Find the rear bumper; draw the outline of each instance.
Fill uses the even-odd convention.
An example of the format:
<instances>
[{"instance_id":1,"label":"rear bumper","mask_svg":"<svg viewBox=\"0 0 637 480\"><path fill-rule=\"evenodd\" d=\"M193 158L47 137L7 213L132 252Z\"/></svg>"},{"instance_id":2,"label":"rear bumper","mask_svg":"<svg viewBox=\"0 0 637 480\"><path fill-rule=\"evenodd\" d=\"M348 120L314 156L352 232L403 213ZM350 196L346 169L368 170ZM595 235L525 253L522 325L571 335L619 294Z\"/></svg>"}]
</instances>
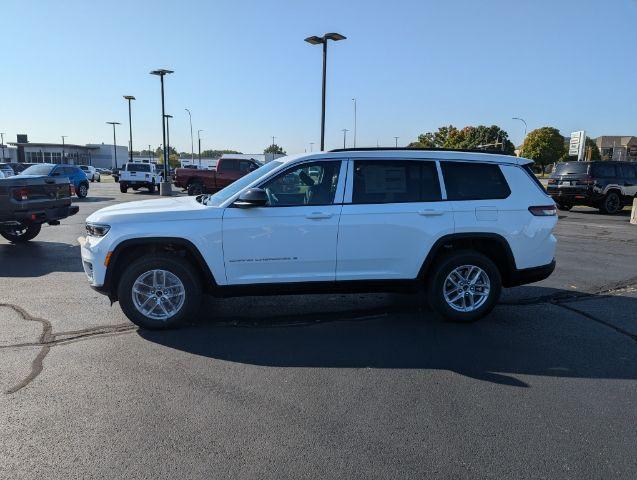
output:
<instances>
[{"instance_id":1,"label":"rear bumper","mask_svg":"<svg viewBox=\"0 0 637 480\"><path fill-rule=\"evenodd\" d=\"M548 195L557 203L561 203L573 205L591 205L603 198L603 194L588 188L570 188L548 187L547 190Z\"/></svg>"},{"instance_id":2,"label":"rear bumper","mask_svg":"<svg viewBox=\"0 0 637 480\"><path fill-rule=\"evenodd\" d=\"M525 269L517 269L512 272L506 282L505 287L512 287L537 282L548 278L554 271L556 266L556 262L554 258L549 264Z\"/></svg>"},{"instance_id":3,"label":"rear bumper","mask_svg":"<svg viewBox=\"0 0 637 480\"><path fill-rule=\"evenodd\" d=\"M79 210L79 207L75 205L68 205L68 206L29 210L14 212L10 218L0 218L0 224L5 223L21 222L44 223L56 221L63 219L76 214Z\"/></svg>"}]
</instances>

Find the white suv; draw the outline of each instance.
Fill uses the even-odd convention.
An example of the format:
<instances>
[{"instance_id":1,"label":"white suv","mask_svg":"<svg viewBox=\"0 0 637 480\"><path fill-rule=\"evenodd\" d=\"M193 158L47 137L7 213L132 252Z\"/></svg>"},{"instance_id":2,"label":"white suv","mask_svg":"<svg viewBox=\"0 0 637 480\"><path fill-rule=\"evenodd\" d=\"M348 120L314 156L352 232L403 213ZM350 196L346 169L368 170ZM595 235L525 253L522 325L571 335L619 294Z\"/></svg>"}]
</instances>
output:
<instances>
[{"instance_id":1,"label":"white suv","mask_svg":"<svg viewBox=\"0 0 637 480\"><path fill-rule=\"evenodd\" d=\"M94 167L89 165L80 165L79 167L83 170L87 177L91 182L101 182L101 175L99 171Z\"/></svg>"},{"instance_id":2,"label":"white suv","mask_svg":"<svg viewBox=\"0 0 637 480\"><path fill-rule=\"evenodd\" d=\"M447 320L470 321L486 315L495 306L503 286L508 287L545 279L554 269L556 240L552 233L557 221L555 205L529 169L530 160L509 156L459 151L358 149L333 151L278 159L263 166L215 194L124 203L102 209L87 217L87 236L80 238L82 262L92 286L120 303L125 314L138 325L149 328L167 328L195 318L202 293L223 296L278 294L335 291L374 291L413 288L416 293L425 284L430 305Z\"/></svg>"}]
</instances>

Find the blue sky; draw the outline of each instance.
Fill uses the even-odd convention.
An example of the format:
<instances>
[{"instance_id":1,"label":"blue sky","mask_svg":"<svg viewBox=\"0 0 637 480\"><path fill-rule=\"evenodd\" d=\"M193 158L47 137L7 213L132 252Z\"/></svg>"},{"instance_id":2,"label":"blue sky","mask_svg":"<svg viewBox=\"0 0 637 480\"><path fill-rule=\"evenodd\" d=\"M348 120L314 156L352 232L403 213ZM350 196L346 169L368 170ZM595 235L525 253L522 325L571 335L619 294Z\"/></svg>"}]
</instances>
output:
<instances>
[{"instance_id":1,"label":"blue sky","mask_svg":"<svg viewBox=\"0 0 637 480\"><path fill-rule=\"evenodd\" d=\"M342 128L353 129L352 97L358 98L358 146L393 145L395 135L403 145L421 133L444 125L499 124L516 143L522 140L523 126L510 118L521 115L532 129L551 124L566 134L583 128L592 136L604 134L637 134L637 0L518 0L376 1L233 0L197 1L138 0L97 2L82 0L38 1L4 0L0 6L3 42L0 82L0 130L13 142L17 133L27 133L31 141L60 141L60 135L68 135L67 143L111 142L112 131L106 121L120 121L118 145L128 142L127 108L122 94L136 95L133 112L134 146L138 149L161 144L159 80L147 72L160 67L176 70L166 83L167 112L174 115L170 142L183 152L191 149L186 107L192 109L194 130L202 129L202 148L232 148L249 153L261 152L273 136L290 153L302 152L320 141L320 100L321 48L304 43L304 37L336 30L349 39L329 46L326 148L342 147Z\"/></svg>"}]
</instances>

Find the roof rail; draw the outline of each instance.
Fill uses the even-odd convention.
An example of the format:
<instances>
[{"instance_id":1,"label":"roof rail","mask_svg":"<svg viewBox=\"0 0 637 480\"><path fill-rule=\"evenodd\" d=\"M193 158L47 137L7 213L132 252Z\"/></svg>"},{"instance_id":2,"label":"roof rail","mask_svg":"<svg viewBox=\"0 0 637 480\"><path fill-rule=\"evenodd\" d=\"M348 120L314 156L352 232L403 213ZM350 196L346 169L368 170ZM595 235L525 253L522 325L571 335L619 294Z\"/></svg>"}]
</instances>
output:
<instances>
[{"instance_id":1,"label":"roof rail","mask_svg":"<svg viewBox=\"0 0 637 480\"><path fill-rule=\"evenodd\" d=\"M484 153L506 155L510 156L511 155L499 150L473 149L441 148L438 147L426 148L394 147L358 147L354 148L341 148L329 150L329 152L345 152L368 151L403 151L407 150L420 151L451 151L456 152L479 153Z\"/></svg>"}]
</instances>

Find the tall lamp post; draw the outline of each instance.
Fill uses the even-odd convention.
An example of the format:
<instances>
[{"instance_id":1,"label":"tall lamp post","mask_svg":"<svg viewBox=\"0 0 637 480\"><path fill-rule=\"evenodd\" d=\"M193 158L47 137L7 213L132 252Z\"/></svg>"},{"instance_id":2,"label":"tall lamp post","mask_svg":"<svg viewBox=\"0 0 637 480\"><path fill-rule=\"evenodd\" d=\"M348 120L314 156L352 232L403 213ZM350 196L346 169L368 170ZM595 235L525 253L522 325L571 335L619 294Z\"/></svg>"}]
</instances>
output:
<instances>
[{"instance_id":1,"label":"tall lamp post","mask_svg":"<svg viewBox=\"0 0 637 480\"><path fill-rule=\"evenodd\" d=\"M346 37L338 33L327 33L321 37L317 36L312 36L305 39L305 41L313 45L323 44L323 61L322 84L322 102L321 125L321 151L325 150L324 149L325 125L325 114L326 92L326 76L327 54L327 45L329 40L336 41L340 41L346 39Z\"/></svg>"},{"instance_id":2,"label":"tall lamp post","mask_svg":"<svg viewBox=\"0 0 637 480\"><path fill-rule=\"evenodd\" d=\"M514 117L511 119L521 121L524 125L524 133L523 142L522 142L523 144L527 134L527 124L525 120L521 118L517 117Z\"/></svg>"},{"instance_id":3,"label":"tall lamp post","mask_svg":"<svg viewBox=\"0 0 637 480\"><path fill-rule=\"evenodd\" d=\"M315 142L311 142L309 143L310 147L310 151L313 152L313 146Z\"/></svg>"},{"instance_id":4,"label":"tall lamp post","mask_svg":"<svg viewBox=\"0 0 637 480\"><path fill-rule=\"evenodd\" d=\"M192 122L192 118L190 110L187 108L184 110L187 111L189 116L190 124L191 147L191 164L194 164L194 148L193 137Z\"/></svg>"},{"instance_id":5,"label":"tall lamp post","mask_svg":"<svg viewBox=\"0 0 637 480\"><path fill-rule=\"evenodd\" d=\"M198 132L198 153L199 165L199 169L201 169L201 140L200 133L205 130L200 129L196 132Z\"/></svg>"},{"instance_id":6,"label":"tall lamp post","mask_svg":"<svg viewBox=\"0 0 637 480\"><path fill-rule=\"evenodd\" d=\"M62 142L62 154L61 163L63 164L65 163L64 158L65 160L65 138L67 138L66 134L61 136ZM4 155L4 152L3 153Z\"/></svg>"},{"instance_id":7,"label":"tall lamp post","mask_svg":"<svg viewBox=\"0 0 637 480\"><path fill-rule=\"evenodd\" d=\"M0 132L0 144L2 148L2 160L3 162L5 158L5 154L4 137L5 133L4 132Z\"/></svg>"},{"instance_id":8,"label":"tall lamp post","mask_svg":"<svg viewBox=\"0 0 637 480\"><path fill-rule=\"evenodd\" d=\"M169 122L172 117L173 119L173 116L169 114L167 114L165 115L166 121L166 137L167 146L169 154L170 156L170 145L169 126Z\"/></svg>"},{"instance_id":9,"label":"tall lamp post","mask_svg":"<svg viewBox=\"0 0 637 480\"><path fill-rule=\"evenodd\" d=\"M356 148L357 130L357 100L356 98L352 98L353 103L354 115L354 121L353 142L353 147Z\"/></svg>"},{"instance_id":10,"label":"tall lamp post","mask_svg":"<svg viewBox=\"0 0 637 480\"><path fill-rule=\"evenodd\" d=\"M151 163L151 146L149 143L148 147L148 151L149 163Z\"/></svg>"},{"instance_id":11,"label":"tall lamp post","mask_svg":"<svg viewBox=\"0 0 637 480\"><path fill-rule=\"evenodd\" d=\"M133 151L132 130L132 121L131 106L131 102L132 100L136 100L134 96L128 95L126 95L122 97L128 101L129 124L129 160L132 164L133 160Z\"/></svg>"},{"instance_id":12,"label":"tall lamp post","mask_svg":"<svg viewBox=\"0 0 637 480\"><path fill-rule=\"evenodd\" d=\"M121 123L119 122L106 122L107 124L111 124L113 128L113 142L114 161L115 165L114 168L118 167L117 161L116 140L116 125L121 125Z\"/></svg>"},{"instance_id":13,"label":"tall lamp post","mask_svg":"<svg viewBox=\"0 0 637 480\"><path fill-rule=\"evenodd\" d=\"M398 141L399 137L398 136L394 136L395 140L395 148L398 148Z\"/></svg>"},{"instance_id":14,"label":"tall lamp post","mask_svg":"<svg viewBox=\"0 0 637 480\"><path fill-rule=\"evenodd\" d=\"M150 74L156 75L160 77L161 87L162 120L162 130L164 149L164 175L161 183L160 184L160 196L172 196L171 185L169 180L168 157L168 152L166 144L165 111L164 84L164 76L168 74L172 74L173 70L161 69L150 71Z\"/></svg>"}]
</instances>

